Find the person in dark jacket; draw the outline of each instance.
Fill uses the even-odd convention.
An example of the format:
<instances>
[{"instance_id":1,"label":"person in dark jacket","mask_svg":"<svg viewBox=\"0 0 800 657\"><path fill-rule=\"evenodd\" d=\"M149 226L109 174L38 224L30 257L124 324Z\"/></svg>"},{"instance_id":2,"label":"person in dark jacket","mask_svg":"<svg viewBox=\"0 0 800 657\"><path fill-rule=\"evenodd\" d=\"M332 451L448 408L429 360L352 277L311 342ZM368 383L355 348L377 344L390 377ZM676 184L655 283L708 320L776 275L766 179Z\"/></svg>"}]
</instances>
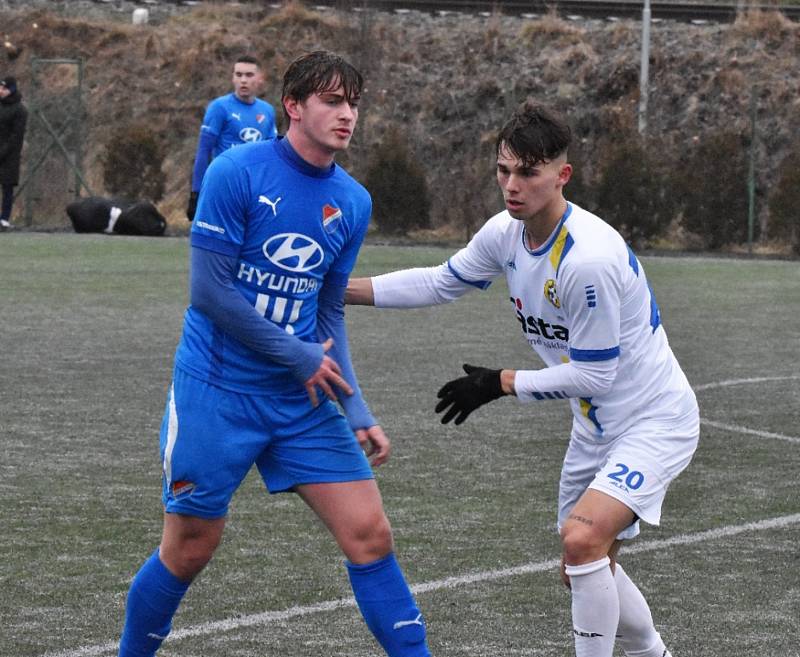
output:
<instances>
[{"instance_id":1,"label":"person in dark jacket","mask_svg":"<svg viewBox=\"0 0 800 657\"><path fill-rule=\"evenodd\" d=\"M0 229L5 230L11 228L10 218L13 202L13 189L19 182L21 154L27 120L27 110L21 101L21 95L18 90L16 79L10 75L0 79L0 185L2 189L2 204L0 212Z\"/></svg>"}]
</instances>

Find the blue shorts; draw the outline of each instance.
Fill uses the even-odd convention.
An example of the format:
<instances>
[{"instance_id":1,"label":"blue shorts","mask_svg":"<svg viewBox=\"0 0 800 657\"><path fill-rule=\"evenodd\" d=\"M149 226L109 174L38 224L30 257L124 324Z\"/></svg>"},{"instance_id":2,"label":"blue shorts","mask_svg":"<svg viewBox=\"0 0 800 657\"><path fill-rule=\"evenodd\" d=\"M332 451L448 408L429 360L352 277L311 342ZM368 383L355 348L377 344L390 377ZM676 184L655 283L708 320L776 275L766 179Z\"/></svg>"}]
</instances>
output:
<instances>
[{"instance_id":1,"label":"blue shorts","mask_svg":"<svg viewBox=\"0 0 800 657\"><path fill-rule=\"evenodd\" d=\"M300 484L354 481L374 478L372 470L350 427L333 402L327 399L314 409L304 389L290 394L255 395L230 391L208 384L176 368L161 427L160 442L163 473L163 500L166 511L210 519L222 517L227 513L229 502L254 463L257 467L269 491L275 493L289 490Z\"/></svg>"}]
</instances>

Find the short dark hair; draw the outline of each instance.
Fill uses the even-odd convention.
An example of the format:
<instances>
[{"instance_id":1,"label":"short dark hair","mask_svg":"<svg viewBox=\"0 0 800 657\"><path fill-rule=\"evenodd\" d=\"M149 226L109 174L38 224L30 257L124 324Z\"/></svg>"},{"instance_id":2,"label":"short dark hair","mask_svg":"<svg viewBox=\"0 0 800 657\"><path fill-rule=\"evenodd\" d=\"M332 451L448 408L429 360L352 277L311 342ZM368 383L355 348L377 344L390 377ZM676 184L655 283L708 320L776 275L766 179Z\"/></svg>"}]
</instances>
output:
<instances>
[{"instance_id":1,"label":"short dark hair","mask_svg":"<svg viewBox=\"0 0 800 657\"><path fill-rule=\"evenodd\" d=\"M517 109L512 117L500 130L495 144L496 156L504 148L520 159L525 166L532 167L566 153L571 141L571 130L564 120L554 112L545 107L528 99Z\"/></svg>"},{"instance_id":2,"label":"short dark hair","mask_svg":"<svg viewBox=\"0 0 800 657\"><path fill-rule=\"evenodd\" d=\"M240 56L236 59L235 64L242 63L252 64L258 67L261 67L258 61L253 55L245 54Z\"/></svg>"},{"instance_id":3,"label":"short dark hair","mask_svg":"<svg viewBox=\"0 0 800 657\"><path fill-rule=\"evenodd\" d=\"M328 51L315 51L299 57L292 62L287 69L283 77L282 99L291 98L299 102L303 101L313 94L332 90L342 85L347 102L360 99L363 87L363 76L354 66L340 56Z\"/></svg>"}]
</instances>

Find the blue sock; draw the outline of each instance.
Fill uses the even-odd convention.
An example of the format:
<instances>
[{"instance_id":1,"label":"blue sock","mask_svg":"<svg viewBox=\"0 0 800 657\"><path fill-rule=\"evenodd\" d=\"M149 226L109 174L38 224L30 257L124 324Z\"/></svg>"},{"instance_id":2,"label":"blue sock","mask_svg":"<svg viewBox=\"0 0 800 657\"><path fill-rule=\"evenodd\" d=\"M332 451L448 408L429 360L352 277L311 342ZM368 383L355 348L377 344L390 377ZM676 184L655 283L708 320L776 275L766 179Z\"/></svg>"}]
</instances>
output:
<instances>
[{"instance_id":1,"label":"blue sock","mask_svg":"<svg viewBox=\"0 0 800 657\"><path fill-rule=\"evenodd\" d=\"M424 621L393 553L389 553L386 557L364 565L346 563L356 601L368 627L381 645L389 657L431 657L426 642L426 632Z\"/></svg>"},{"instance_id":2,"label":"blue sock","mask_svg":"<svg viewBox=\"0 0 800 657\"><path fill-rule=\"evenodd\" d=\"M180 603L190 584L175 577L162 563L157 549L142 566L132 581L127 599L125 625L120 642L119 657L152 657L171 630L171 621Z\"/></svg>"}]
</instances>

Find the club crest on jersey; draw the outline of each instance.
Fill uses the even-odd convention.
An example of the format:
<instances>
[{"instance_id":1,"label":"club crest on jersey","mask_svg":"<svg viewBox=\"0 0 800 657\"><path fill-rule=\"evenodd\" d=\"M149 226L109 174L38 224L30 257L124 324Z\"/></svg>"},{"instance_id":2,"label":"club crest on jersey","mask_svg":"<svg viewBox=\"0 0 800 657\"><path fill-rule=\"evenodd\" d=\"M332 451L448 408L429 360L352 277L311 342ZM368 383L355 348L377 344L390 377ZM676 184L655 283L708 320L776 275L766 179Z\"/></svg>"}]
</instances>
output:
<instances>
[{"instance_id":1,"label":"club crest on jersey","mask_svg":"<svg viewBox=\"0 0 800 657\"><path fill-rule=\"evenodd\" d=\"M341 210L325 203L322 209L322 221L325 231L330 234L335 231L341 221L343 216Z\"/></svg>"},{"instance_id":2,"label":"club crest on jersey","mask_svg":"<svg viewBox=\"0 0 800 657\"><path fill-rule=\"evenodd\" d=\"M265 118L265 115L260 113L256 115L256 120L259 124L263 122Z\"/></svg>"},{"instance_id":3,"label":"club crest on jersey","mask_svg":"<svg viewBox=\"0 0 800 657\"><path fill-rule=\"evenodd\" d=\"M553 279L549 279L545 282L544 289L544 295L547 300L556 308L560 308L561 304L556 291L556 284Z\"/></svg>"}]
</instances>

